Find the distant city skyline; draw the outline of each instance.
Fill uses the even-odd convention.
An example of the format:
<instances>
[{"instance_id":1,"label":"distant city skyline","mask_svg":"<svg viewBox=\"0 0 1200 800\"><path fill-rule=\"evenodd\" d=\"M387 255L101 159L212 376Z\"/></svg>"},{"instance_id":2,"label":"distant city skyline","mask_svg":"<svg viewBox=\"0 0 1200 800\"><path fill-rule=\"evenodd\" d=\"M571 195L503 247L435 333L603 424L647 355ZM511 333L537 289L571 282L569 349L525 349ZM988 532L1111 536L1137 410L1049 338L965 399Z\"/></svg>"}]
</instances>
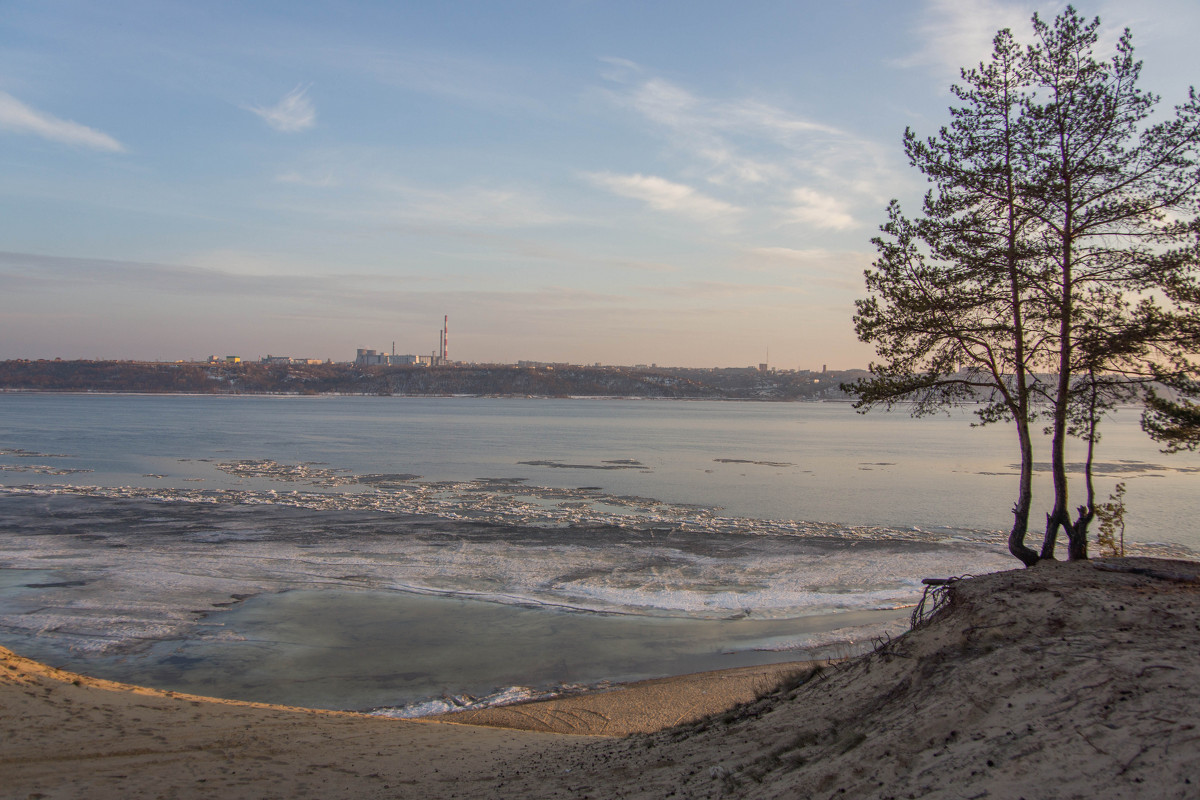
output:
<instances>
[{"instance_id":1,"label":"distant city skyline","mask_svg":"<svg viewBox=\"0 0 1200 800\"><path fill-rule=\"evenodd\" d=\"M0 358L201 360L212 354L290 355L342 361L361 348L425 354L436 350L444 313L451 317L451 360L503 363L529 361L701 367L857 368L872 361L872 350L855 339L851 318L889 198L915 214L926 184L907 164L900 143L906 125L927 136L946 124L958 70L987 58L996 29L1007 26L1028 42L1033 11L1052 18L1065 4L1001 0L826 3L770 0L737 8L718 2L349 3L112 2L9 0L0 26ZM1100 15L1107 44L1127 25L1144 68L1141 84L1171 108L1200 76L1200 8L1191 0L1108 0L1075 5L1086 16Z\"/></svg>"},{"instance_id":2,"label":"distant city skyline","mask_svg":"<svg viewBox=\"0 0 1200 800\"><path fill-rule=\"evenodd\" d=\"M303 365L332 364L359 364L365 366L410 366L414 367L447 366L470 367L503 366L544 368L549 367L594 368L624 370L754 370L758 371L816 373L865 371L865 366L840 366L830 369L827 363L814 368L770 364L766 362L742 365L679 365L650 363L622 364L601 362L522 360L503 362L447 358L442 362L433 354L388 349L358 348L353 357L333 358L314 358L301 354L268 353L251 355L243 352L213 354L197 359L173 358L157 359L109 358L100 359L28 358L2 359L7 361L20 362L72 361L104 363L186 364L228 365L232 364Z\"/></svg>"}]
</instances>

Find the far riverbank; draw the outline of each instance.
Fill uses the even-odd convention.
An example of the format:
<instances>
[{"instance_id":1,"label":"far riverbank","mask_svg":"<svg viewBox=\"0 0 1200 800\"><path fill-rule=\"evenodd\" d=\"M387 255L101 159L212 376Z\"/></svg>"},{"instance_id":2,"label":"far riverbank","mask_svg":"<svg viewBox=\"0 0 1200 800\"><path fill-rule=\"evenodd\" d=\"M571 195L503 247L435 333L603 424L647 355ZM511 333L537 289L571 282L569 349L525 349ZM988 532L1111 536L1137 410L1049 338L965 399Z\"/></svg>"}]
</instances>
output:
<instances>
[{"instance_id":1,"label":"far riverbank","mask_svg":"<svg viewBox=\"0 0 1200 800\"><path fill-rule=\"evenodd\" d=\"M436 396L561 397L610 397L687 399L792 400L847 399L838 386L868 374L862 370L825 371L789 370L756 367L712 369L562 365L529 366L456 364L433 366L362 366L346 363L162 362L11 360L0 362L0 391L213 394Z\"/></svg>"}]
</instances>

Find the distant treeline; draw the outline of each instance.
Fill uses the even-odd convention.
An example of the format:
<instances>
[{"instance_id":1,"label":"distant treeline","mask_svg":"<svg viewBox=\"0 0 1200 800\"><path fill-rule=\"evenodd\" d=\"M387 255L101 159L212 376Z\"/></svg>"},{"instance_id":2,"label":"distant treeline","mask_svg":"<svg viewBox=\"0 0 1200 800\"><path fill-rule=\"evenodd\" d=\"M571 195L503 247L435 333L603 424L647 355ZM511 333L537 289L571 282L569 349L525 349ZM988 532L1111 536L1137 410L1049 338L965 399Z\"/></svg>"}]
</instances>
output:
<instances>
[{"instance_id":1,"label":"distant treeline","mask_svg":"<svg viewBox=\"0 0 1200 800\"><path fill-rule=\"evenodd\" d=\"M791 400L845 397L837 385L867 374L859 370L820 373L759 371L752 369L676 369L672 368L467 366L411 367L368 367L346 364L177 363L37 360L0 361L0 390L87 392L238 394L306 394L564 396L628 396L632 397Z\"/></svg>"}]
</instances>

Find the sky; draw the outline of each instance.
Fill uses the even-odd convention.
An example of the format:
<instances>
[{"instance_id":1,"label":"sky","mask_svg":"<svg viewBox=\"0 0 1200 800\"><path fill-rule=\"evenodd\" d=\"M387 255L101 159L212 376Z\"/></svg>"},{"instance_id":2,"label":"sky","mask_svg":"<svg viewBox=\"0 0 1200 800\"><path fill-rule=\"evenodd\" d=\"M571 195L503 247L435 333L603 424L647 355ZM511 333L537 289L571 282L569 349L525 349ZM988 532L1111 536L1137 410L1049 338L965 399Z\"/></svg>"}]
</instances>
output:
<instances>
[{"instance_id":1,"label":"sky","mask_svg":"<svg viewBox=\"0 0 1200 800\"><path fill-rule=\"evenodd\" d=\"M424 355L436 350L445 314L450 358L473 362L551 362L799 369L866 367L874 353L855 337L851 318L890 198L915 211L927 184L902 155L904 129L931 136L946 122L959 69L987 58L995 31L1006 26L1028 42L1033 12L1052 18L1063 5L1001 0L753 0L745 2L618 0L299 2L196 0L0 0L0 358L191 360L223 355L353 359L357 347ZM1168 110L1200 79L1200 5L1191 0L1108 0L1076 7L1102 19L1106 42L1131 27L1144 87L1161 95Z\"/></svg>"}]
</instances>

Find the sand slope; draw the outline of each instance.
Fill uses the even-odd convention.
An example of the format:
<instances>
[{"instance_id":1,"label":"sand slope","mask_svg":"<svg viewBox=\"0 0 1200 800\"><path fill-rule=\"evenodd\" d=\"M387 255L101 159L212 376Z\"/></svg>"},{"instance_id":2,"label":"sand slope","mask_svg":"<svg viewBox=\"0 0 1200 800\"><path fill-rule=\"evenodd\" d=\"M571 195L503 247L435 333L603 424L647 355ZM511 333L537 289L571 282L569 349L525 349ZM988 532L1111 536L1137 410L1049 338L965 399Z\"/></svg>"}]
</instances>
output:
<instances>
[{"instance_id":1,"label":"sand slope","mask_svg":"<svg viewBox=\"0 0 1200 800\"><path fill-rule=\"evenodd\" d=\"M725 713L656 733L606 738L386 719L210 701L79 678L7 655L0 671L0 792L6 797L467 797L1110 798L1197 798L1200 786L1200 564L1129 559L1097 563L1049 564L957 582L948 593L949 605L929 623L868 656L822 670L801 685ZM596 712L611 733L675 722L692 699L722 692L719 676L690 676L673 691L669 683L633 696L616 692L592 697L587 707L528 706L511 712L539 727L560 730ZM724 684L746 694L762 685L748 678Z\"/></svg>"},{"instance_id":2,"label":"sand slope","mask_svg":"<svg viewBox=\"0 0 1200 800\"><path fill-rule=\"evenodd\" d=\"M551 779L564 788L561 797L918 798L1199 798L1200 790L1200 564L1128 559L1104 563L1048 564L961 581L953 586L950 606L934 621L871 655L828 670L794 690L698 725L585 747L570 764L572 780L564 783L560 763L541 762L525 789L536 795L539 783Z\"/></svg>"}]
</instances>

